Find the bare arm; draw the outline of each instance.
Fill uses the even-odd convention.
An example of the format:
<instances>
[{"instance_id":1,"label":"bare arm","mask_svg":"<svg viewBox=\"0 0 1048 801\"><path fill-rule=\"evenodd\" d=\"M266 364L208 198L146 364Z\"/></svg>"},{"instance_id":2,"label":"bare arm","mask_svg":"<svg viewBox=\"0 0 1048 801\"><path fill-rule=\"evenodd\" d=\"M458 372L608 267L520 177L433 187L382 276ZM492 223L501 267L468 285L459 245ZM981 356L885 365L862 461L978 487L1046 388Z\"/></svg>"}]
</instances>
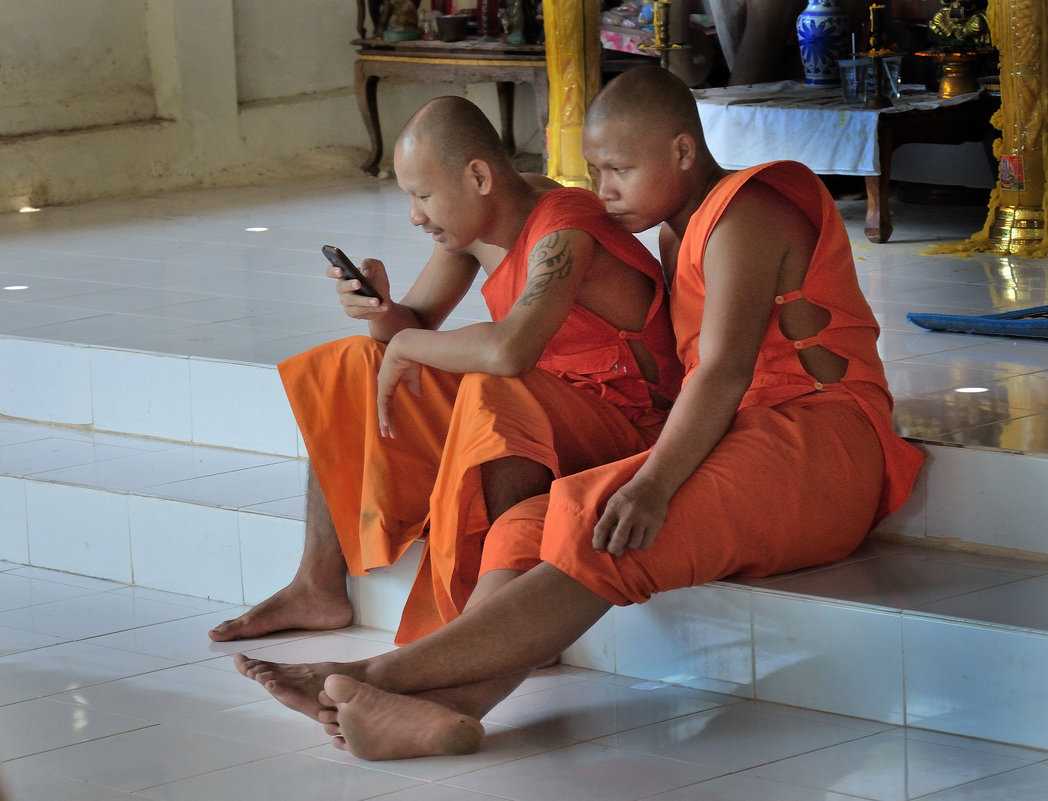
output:
<instances>
[{"instance_id":1,"label":"bare arm","mask_svg":"<svg viewBox=\"0 0 1048 801\"><path fill-rule=\"evenodd\" d=\"M699 362L682 391L652 452L637 474L612 497L594 531L593 548L619 555L626 548L649 548L663 523L670 499L701 464L729 429L750 382L777 292L781 266L790 252L810 244L810 232L798 233L798 218L783 213L779 200L766 198L764 190L747 187L740 191L711 234L705 253L706 297L699 348ZM758 237L753 235L753 221L768 221Z\"/></svg>"},{"instance_id":2,"label":"bare arm","mask_svg":"<svg viewBox=\"0 0 1048 801\"><path fill-rule=\"evenodd\" d=\"M453 252L437 245L413 284L399 303L391 301L388 275L381 261L366 258L359 266L364 274L386 300L382 302L355 294L360 285L354 280L336 282L336 288L340 302L348 316L369 321L370 336L386 343L399 331L410 328L437 330L469 290L481 266L490 274L506 255L505 249L477 240L460 251ZM560 185L541 174L522 173L529 185L542 189L556 188ZM342 278L339 270L330 267L327 274L333 278Z\"/></svg>"},{"instance_id":3,"label":"bare arm","mask_svg":"<svg viewBox=\"0 0 1048 801\"><path fill-rule=\"evenodd\" d=\"M510 376L521 375L534 367L546 346L563 323L576 299L597 245L587 233L572 229L551 233L536 244L529 257L527 283L510 312L500 322L480 323L449 331L403 330L390 340L379 376L379 419L386 433L393 435L391 407L395 387L403 380L413 392L418 392L419 364L458 373L475 372Z\"/></svg>"}]
</instances>

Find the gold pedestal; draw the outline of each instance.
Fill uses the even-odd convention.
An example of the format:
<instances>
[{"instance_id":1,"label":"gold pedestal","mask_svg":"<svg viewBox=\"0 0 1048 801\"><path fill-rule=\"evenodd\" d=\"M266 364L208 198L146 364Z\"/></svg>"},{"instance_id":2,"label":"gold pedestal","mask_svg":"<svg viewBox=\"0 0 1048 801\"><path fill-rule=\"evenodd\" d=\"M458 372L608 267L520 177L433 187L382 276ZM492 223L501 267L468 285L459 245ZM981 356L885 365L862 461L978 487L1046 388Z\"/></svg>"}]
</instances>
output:
<instances>
[{"instance_id":1,"label":"gold pedestal","mask_svg":"<svg viewBox=\"0 0 1048 801\"><path fill-rule=\"evenodd\" d=\"M1045 234L1045 214L1042 208L1010 206L1000 206L995 210L994 217L989 228L989 242L991 251L1000 253L1021 254L1039 245Z\"/></svg>"},{"instance_id":2,"label":"gold pedestal","mask_svg":"<svg viewBox=\"0 0 1048 801\"><path fill-rule=\"evenodd\" d=\"M993 217L987 230L989 248L996 252L1016 254L1028 253L1043 242L1045 234L1045 220L1046 214L1043 202L1045 189L1045 180L1043 154L1038 150L1028 150L1010 154L1002 154L1000 158L1001 165L998 186L999 204L993 211Z\"/></svg>"},{"instance_id":3,"label":"gold pedestal","mask_svg":"<svg viewBox=\"0 0 1048 801\"><path fill-rule=\"evenodd\" d=\"M942 98L949 98L971 93L978 92L980 88L975 71L975 66L981 59L983 54L971 52L967 53L921 52L915 55L930 58L939 64L941 71L938 94Z\"/></svg>"}]
</instances>

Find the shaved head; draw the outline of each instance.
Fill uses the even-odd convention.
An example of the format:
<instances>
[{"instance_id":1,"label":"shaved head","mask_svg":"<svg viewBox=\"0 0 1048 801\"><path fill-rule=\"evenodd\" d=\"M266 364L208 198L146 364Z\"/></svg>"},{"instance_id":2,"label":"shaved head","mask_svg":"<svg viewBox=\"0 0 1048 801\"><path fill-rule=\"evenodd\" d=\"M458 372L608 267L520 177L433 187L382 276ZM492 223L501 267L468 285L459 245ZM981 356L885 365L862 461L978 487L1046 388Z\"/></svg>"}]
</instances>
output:
<instances>
[{"instance_id":1,"label":"shaved head","mask_svg":"<svg viewBox=\"0 0 1048 801\"><path fill-rule=\"evenodd\" d=\"M424 143L429 146L440 165L450 172L459 172L476 158L488 162L497 173L513 169L507 153L494 127L478 107L464 98L456 96L444 96L426 103L408 121L398 139L398 144L405 148Z\"/></svg>"},{"instance_id":2,"label":"shaved head","mask_svg":"<svg viewBox=\"0 0 1048 801\"><path fill-rule=\"evenodd\" d=\"M684 82L671 72L656 66L643 66L628 70L609 82L596 96L587 110L586 126L600 127L606 124L639 126L650 132L673 137L681 133L686 133L698 141L702 141L702 132L694 96Z\"/></svg>"}]
</instances>

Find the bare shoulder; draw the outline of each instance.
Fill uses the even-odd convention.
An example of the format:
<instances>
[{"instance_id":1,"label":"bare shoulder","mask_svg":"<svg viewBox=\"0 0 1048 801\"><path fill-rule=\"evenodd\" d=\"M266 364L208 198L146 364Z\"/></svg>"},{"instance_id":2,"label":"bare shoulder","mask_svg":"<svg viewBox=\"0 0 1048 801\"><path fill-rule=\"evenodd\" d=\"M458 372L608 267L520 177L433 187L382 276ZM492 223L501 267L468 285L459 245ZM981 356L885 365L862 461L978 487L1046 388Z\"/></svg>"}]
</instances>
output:
<instances>
[{"instance_id":1,"label":"bare shoulder","mask_svg":"<svg viewBox=\"0 0 1048 801\"><path fill-rule=\"evenodd\" d=\"M529 255L529 270L549 268L568 269L585 272L596 255L607 253L588 231L576 228L565 228L551 232L535 242Z\"/></svg>"},{"instance_id":2,"label":"bare shoulder","mask_svg":"<svg viewBox=\"0 0 1048 801\"><path fill-rule=\"evenodd\" d=\"M731 201L718 222L710 241L712 245L715 237L719 240L730 242L732 247L745 252L768 255L811 250L818 237L816 227L799 207L779 192L761 181L750 181L741 187Z\"/></svg>"}]
</instances>

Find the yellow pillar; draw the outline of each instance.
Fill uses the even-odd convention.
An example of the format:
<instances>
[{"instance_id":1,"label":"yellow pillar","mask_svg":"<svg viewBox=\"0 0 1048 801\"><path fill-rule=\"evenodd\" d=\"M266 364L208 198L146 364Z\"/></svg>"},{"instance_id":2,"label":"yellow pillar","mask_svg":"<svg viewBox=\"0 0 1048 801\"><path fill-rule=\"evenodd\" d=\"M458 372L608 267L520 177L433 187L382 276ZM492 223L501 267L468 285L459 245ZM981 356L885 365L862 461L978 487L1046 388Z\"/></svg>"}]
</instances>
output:
<instances>
[{"instance_id":1,"label":"yellow pillar","mask_svg":"<svg viewBox=\"0 0 1048 801\"><path fill-rule=\"evenodd\" d=\"M990 209L993 219L989 222L988 237L992 250L1025 255L1048 255L1048 241L1045 230L1046 182L1044 151L1048 134L1045 122L1048 99L1047 93L1048 41L1045 30L1048 17L1045 0L991 0L988 9L991 37L1000 53L1001 107L992 122L1003 133L994 150L999 159L998 204Z\"/></svg>"},{"instance_id":2,"label":"yellow pillar","mask_svg":"<svg viewBox=\"0 0 1048 801\"><path fill-rule=\"evenodd\" d=\"M549 119L546 132L548 159L547 175L563 185L592 188L592 184L582 152L581 139L584 116L588 103L600 88L599 0L544 0L543 6L547 68L549 80Z\"/></svg>"},{"instance_id":3,"label":"yellow pillar","mask_svg":"<svg viewBox=\"0 0 1048 801\"><path fill-rule=\"evenodd\" d=\"M976 251L989 251L1036 257L1048 256L1048 234L1045 223L1048 200L1045 153L1048 142L1048 80L1048 35L1045 30L1048 20L1048 4L1043 0L989 0L987 14L991 38L1000 56L1001 107L990 121L1003 134L994 144L994 152L1000 166L998 182L991 194L988 217L982 230L966 241L932 248L933 253Z\"/></svg>"}]
</instances>

